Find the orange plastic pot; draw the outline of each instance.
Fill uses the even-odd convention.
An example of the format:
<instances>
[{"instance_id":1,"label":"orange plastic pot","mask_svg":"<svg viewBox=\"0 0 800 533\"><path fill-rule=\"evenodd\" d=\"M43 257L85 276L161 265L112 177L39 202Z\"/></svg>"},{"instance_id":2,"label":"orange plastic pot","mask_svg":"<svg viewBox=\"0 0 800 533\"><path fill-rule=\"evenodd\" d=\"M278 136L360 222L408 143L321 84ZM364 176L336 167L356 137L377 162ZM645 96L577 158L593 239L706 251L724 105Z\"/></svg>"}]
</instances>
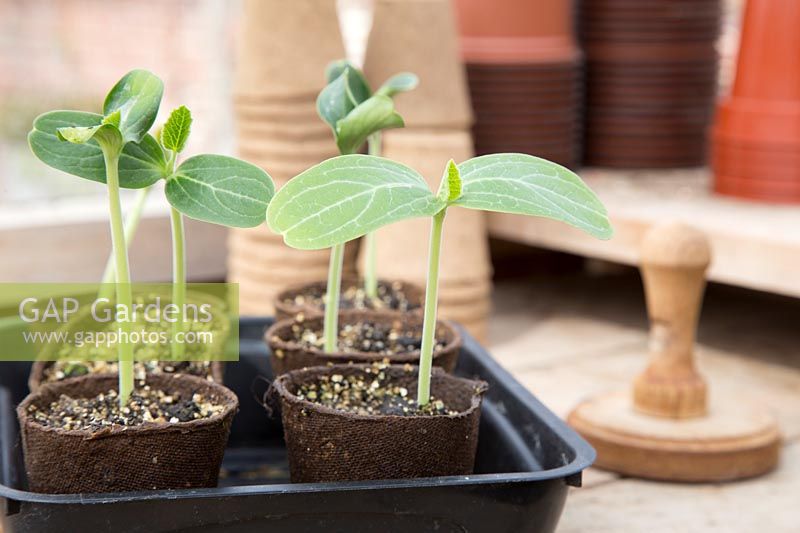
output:
<instances>
[{"instance_id":1,"label":"orange plastic pot","mask_svg":"<svg viewBox=\"0 0 800 533\"><path fill-rule=\"evenodd\" d=\"M714 129L715 133L724 137L736 138L741 141L754 143L771 144L778 146L797 146L800 142L800 102L761 100L746 98L732 98L719 104Z\"/></svg>"},{"instance_id":2,"label":"orange plastic pot","mask_svg":"<svg viewBox=\"0 0 800 533\"><path fill-rule=\"evenodd\" d=\"M715 170L715 176L714 191L720 194L770 202L792 204L800 202L800 180L793 181L761 179L750 179L722 174Z\"/></svg>"},{"instance_id":3,"label":"orange plastic pot","mask_svg":"<svg viewBox=\"0 0 800 533\"><path fill-rule=\"evenodd\" d=\"M561 61L572 61L580 58L580 52L575 39L573 28L573 2L569 0L495 0L490 2L486 0L454 0L461 37L462 57L468 63L515 63Z\"/></svg>"},{"instance_id":4,"label":"orange plastic pot","mask_svg":"<svg viewBox=\"0 0 800 533\"><path fill-rule=\"evenodd\" d=\"M744 15L736 75L730 96L719 105L714 128L714 144L712 154L715 177L714 188L718 193L775 202L800 202L800 64L797 60L797 53L800 48L800 3L796 0L748 0Z\"/></svg>"},{"instance_id":5,"label":"orange plastic pot","mask_svg":"<svg viewBox=\"0 0 800 533\"><path fill-rule=\"evenodd\" d=\"M736 176L754 180L766 179L772 181L795 181L800 182L800 168L798 156L794 154L781 157L758 151L747 151L715 142L712 151L712 165L721 175Z\"/></svg>"},{"instance_id":6,"label":"orange plastic pot","mask_svg":"<svg viewBox=\"0 0 800 533\"><path fill-rule=\"evenodd\" d=\"M745 8L736 76L732 90L732 99L744 98L771 101L779 101L800 103L800 64L798 64L798 53L800 49L800 3L796 0L749 0Z\"/></svg>"}]
</instances>

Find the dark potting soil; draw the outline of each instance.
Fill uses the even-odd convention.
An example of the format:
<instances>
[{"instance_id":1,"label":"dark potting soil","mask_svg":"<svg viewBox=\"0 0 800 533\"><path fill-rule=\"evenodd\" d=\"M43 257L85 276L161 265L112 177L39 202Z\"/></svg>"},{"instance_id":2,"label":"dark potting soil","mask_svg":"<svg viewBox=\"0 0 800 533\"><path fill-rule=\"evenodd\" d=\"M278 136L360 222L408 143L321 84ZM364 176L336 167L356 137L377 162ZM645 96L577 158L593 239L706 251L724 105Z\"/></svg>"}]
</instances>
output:
<instances>
[{"instance_id":1,"label":"dark potting soil","mask_svg":"<svg viewBox=\"0 0 800 533\"><path fill-rule=\"evenodd\" d=\"M399 282L385 283L380 281L377 288L377 298L368 297L362 285L355 285L343 286L340 296L340 309L353 309L362 310L366 309L381 310L390 310L406 312L420 307L419 303L410 301L403 288L403 284ZM308 286L304 292L284 300L285 304L301 306L307 305L315 308L324 309L326 292L324 287L318 286Z\"/></svg>"},{"instance_id":2,"label":"dark potting soil","mask_svg":"<svg viewBox=\"0 0 800 533\"><path fill-rule=\"evenodd\" d=\"M28 407L28 411L36 422L47 427L69 430L87 430L95 431L115 427L128 427L141 425L147 423L176 423L209 418L224 411L224 405L214 403L201 394L196 393L189 397L182 397L180 393L169 394L140 383L131 396L126 406L120 408L117 393L114 389L90 398L72 398L63 394L46 408L40 408L33 404Z\"/></svg>"},{"instance_id":3,"label":"dark potting soil","mask_svg":"<svg viewBox=\"0 0 800 533\"><path fill-rule=\"evenodd\" d=\"M399 320L391 323L363 320L355 323L340 325L337 351L346 353L361 352L388 356L412 352L421 349L421 340L422 326L413 327L405 325ZM295 342L306 348L324 349L324 334L322 328L309 326L307 322L298 320L292 327ZM435 339L434 351L444 348L445 344L441 339Z\"/></svg>"},{"instance_id":4,"label":"dark potting soil","mask_svg":"<svg viewBox=\"0 0 800 533\"><path fill-rule=\"evenodd\" d=\"M55 361L43 369L43 382L49 382L58 381L69 378L82 376L87 374L118 373L118 363L114 361L99 361L83 362ZM134 363L134 375L137 380L145 379L146 374L179 373L195 375L212 380L211 363L206 361L198 362L168 362L147 361Z\"/></svg>"},{"instance_id":5,"label":"dark potting soil","mask_svg":"<svg viewBox=\"0 0 800 533\"><path fill-rule=\"evenodd\" d=\"M421 407L416 403L416 390L411 390L393 383L388 379L384 371L386 365L377 364L366 369L363 375L346 375L336 374L319 376L317 382L301 384L295 392L299 398L344 412L366 415L429 416L458 414L458 411L451 410L441 401L432 396L429 403ZM414 367L406 365L407 372L412 372Z\"/></svg>"}]
</instances>

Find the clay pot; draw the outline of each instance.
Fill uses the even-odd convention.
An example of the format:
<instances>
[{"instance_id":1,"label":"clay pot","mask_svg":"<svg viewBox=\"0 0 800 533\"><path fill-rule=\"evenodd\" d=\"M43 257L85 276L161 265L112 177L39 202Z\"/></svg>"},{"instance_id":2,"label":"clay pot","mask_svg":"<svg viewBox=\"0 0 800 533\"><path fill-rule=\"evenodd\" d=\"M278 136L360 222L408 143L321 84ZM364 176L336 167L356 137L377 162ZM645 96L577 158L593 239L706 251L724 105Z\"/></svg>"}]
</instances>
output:
<instances>
[{"instance_id":1,"label":"clay pot","mask_svg":"<svg viewBox=\"0 0 800 533\"><path fill-rule=\"evenodd\" d=\"M148 423L133 427L119 427L97 432L48 428L35 421L29 413L29 405L45 408L63 394L73 397L91 397L117 387L117 376L105 374L81 377L44 386L24 399L17 409L29 489L34 492L61 494L78 493L101 493L131 491L215 487L217 483L219 471L233 418L238 409L238 400L235 394L223 386L195 376L162 374L148 376L147 384L154 388L190 396L197 392L224 406L222 413L206 419L170 424Z\"/></svg>"},{"instance_id":2,"label":"clay pot","mask_svg":"<svg viewBox=\"0 0 800 533\"><path fill-rule=\"evenodd\" d=\"M305 383L318 381L320 376L336 374L346 376L362 374L374 380L366 371L373 368L369 365L336 365L294 371L277 378L273 384L280 403L291 478L295 483L414 478L472 474L477 446L482 395L487 387L485 382L454 377L434 367L431 386L431 394L458 412L452 415L426 416L364 415L345 412L311 402L296 395L298 387ZM392 383L406 388L410 394L415 394L417 383L417 368L395 365L382 368Z\"/></svg>"},{"instance_id":3,"label":"clay pot","mask_svg":"<svg viewBox=\"0 0 800 533\"><path fill-rule=\"evenodd\" d=\"M714 128L712 157L715 174L714 190L722 194L775 202L800 202L800 88L800 67L793 52L800 49L800 37L796 30L800 20L800 4L789 0L749 1L745 10L735 80L729 97L719 104Z\"/></svg>"},{"instance_id":4,"label":"clay pot","mask_svg":"<svg viewBox=\"0 0 800 533\"><path fill-rule=\"evenodd\" d=\"M455 4L461 39L462 58L469 63L521 63L544 62L573 62L581 56L573 35L572 3L567 0L540 0L533 2L526 0L498 0L492 3L481 0L456 0Z\"/></svg>"},{"instance_id":5,"label":"clay pot","mask_svg":"<svg viewBox=\"0 0 800 533\"><path fill-rule=\"evenodd\" d=\"M327 281L319 281L292 286L282 291L276 296L274 304L276 320L294 318L301 313L305 318L323 316L325 307L318 307L308 303L298 304L294 301L296 296L306 294L326 293L327 287ZM392 282L384 280L378 280L379 285L392 285L399 282L399 289L405 293L409 303L413 306L411 310L420 310L424 304L425 292L420 286L410 283L401 281L397 282ZM342 279L341 292L343 293L349 288L363 285L363 280L351 279ZM343 311L348 308L339 306ZM387 309L381 311L393 311Z\"/></svg>"},{"instance_id":6,"label":"clay pot","mask_svg":"<svg viewBox=\"0 0 800 533\"><path fill-rule=\"evenodd\" d=\"M418 350L392 356L361 352L343 352L325 353L322 349L313 348L309 349L295 342L292 327L297 323L293 317L275 323L265 333L265 341L269 347L272 355L270 362L275 376L294 370L314 366L352 362L357 363L367 363L380 362L387 359L394 364L417 364L420 354ZM363 320L389 325L396 323L418 330L421 337L423 317L419 314L410 314L384 313L373 311L339 311L339 329L348 324L355 324ZM457 328L449 321L438 320L436 339L444 339L445 346L441 349L434 351L433 359L434 365L441 367L450 373L455 367L463 339ZM322 330L323 317L318 316L303 320L305 324Z\"/></svg>"}]
</instances>

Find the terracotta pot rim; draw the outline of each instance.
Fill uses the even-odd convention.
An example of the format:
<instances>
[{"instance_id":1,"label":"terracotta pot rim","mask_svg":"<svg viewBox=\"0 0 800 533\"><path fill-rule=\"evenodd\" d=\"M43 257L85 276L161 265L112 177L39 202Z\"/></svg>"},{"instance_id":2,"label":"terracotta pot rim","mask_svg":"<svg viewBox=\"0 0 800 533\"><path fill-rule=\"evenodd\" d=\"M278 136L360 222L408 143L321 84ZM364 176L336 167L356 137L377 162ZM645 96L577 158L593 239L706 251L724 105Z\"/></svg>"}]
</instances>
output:
<instances>
[{"instance_id":1,"label":"terracotta pot rim","mask_svg":"<svg viewBox=\"0 0 800 533\"><path fill-rule=\"evenodd\" d=\"M312 377L355 369L362 370L373 367L369 364L333 364L335 365L309 367L290 371L276 378L273 382L273 386L277 394L284 399L303 406L313 411L348 419L381 421L381 420L430 418L439 419L460 419L469 417L477 410L481 408L483 395L488 389L486 382L459 377L449 374L439 367L432 367L432 373L441 379L445 379L465 385L474 384L474 390L469 407L455 414L449 414L430 416L415 415L409 416L382 414L363 414L346 412L312 402L298 397L287 388L286 381L297 376ZM405 372L404 365L392 364L387 366L392 372Z\"/></svg>"},{"instance_id":2,"label":"terracotta pot rim","mask_svg":"<svg viewBox=\"0 0 800 533\"><path fill-rule=\"evenodd\" d=\"M274 333L298 322L294 318L287 318L276 322L265 331L263 339L271 349L280 349L288 351L303 351L318 357L329 359L341 359L345 361L352 360L353 357L368 358L378 361L385 359L390 359L394 362L407 362L419 360L421 350L415 350L401 354L395 354L391 355L357 351L349 352L337 352L328 353L316 347L306 347L294 341L285 341ZM369 310L342 310L338 312L340 325L347 323L347 320L359 315L368 315L377 320L386 321L417 317L421 323L422 319L420 315L409 313L392 312ZM437 319L437 328L444 328L452 334L451 340L439 350L435 350L433 354L434 361L442 354L459 350L463 343L461 332L454 322L443 319ZM304 322L312 320L324 320L323 315L306 318ZM273 335L277 337L277 341L272 340Z\"/></svg>"},{"instance_id":3,"label":"terracotta pot rim","mask_svg":"<svg viewBox=\"0 0 800 533\"><path fill-rule=\"evenodd\" d=\"M79 437L86 440L94 440L122 435L143 435L153 433L185 432L208 426L218 425L224 419L235 414L239 407L238 397L229 389L222 385L199 377L186 374L166 374L148 375L145 381L149 386L163 389L169 386L168 380L189 382L199 388L213 389L223 401L218 402L224 406L224 410L207 418L167 424L146 422L137 426L113 426L107 429L95 430L84 429L70 430L45 426L35 421L27 412L27 408L41 399L44 395L57 394L69 395L69 391L90 381L111 380L116 381L119 375L106 373L104 374L92 374L44 384L35 392L30 393L17 407L17 414L22 424L35 427L38 431L72 437Z\"/></svg>"},{"instance_id":4,"label":"terracotta pot rim","mask_svg":"<svg viewBox=\"0 0 800 533\"><path fill-rule=\"evenodd\" d=\"M558 62L577 62L582 58L582 53L574 38L563 36L544 38L462 37L460 43L461 56L465 62L470 63L491 64L543 62L547 63Z\"/></svg>"},{"instance_id":5,"label":"terracotta pot rim","mask_svg":"<svg viewBox=\"0 0 800 533\"><path fill-rule=\"evenodd\" d=\"M752 100L745 102L738 98L724 101L717 106L717 112L714 129L715 134L748 142L791 145L800 140L800 101L796 104L792 103Z\"/></svg>"}]
</instances>

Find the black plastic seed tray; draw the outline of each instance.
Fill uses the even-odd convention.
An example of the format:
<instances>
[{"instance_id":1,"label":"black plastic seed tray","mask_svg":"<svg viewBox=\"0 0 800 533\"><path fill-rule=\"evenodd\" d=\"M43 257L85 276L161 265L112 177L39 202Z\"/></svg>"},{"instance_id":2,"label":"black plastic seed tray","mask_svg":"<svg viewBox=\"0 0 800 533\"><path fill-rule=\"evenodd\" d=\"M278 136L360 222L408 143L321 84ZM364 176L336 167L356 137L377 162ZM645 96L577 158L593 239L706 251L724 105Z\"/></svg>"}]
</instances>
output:
<instances>
[{"instance_id":1,"label":"black plastic seed tray","mask_svg":"<svg viewBox=\"0 0 800 533\"><path fill-rule=\"evenodd\" d=\"M290 484L280 421L270 417L256 399L265 384L255 376L272 378L262 335L271 318L242 318L240 329L240 362L227 364L225 384L239 395L241 407L234 424L218 488L109 494L49 495L27 492L18 429L14 408L27 393L28 363L0 363L0 511L4 533L81 531L102 532L241 532L260 531L302 533L307 532L343 533L374 532L553 532L562 512L569 486L580 486L582 472L596 457L593 449L503 370L475 340L466 335L456 374L483 379L490 384L483 406L475 475L384 481L302 484Z\"/></svg>"}]
</instances>

